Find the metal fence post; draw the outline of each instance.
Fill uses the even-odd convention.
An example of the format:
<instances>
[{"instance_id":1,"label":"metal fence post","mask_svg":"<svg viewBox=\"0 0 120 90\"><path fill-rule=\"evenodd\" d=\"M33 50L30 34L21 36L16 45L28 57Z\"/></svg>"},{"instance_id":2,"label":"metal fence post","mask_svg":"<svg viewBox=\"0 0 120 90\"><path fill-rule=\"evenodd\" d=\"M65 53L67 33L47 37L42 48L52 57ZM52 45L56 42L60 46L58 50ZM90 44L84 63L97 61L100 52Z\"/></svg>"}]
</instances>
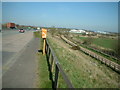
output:
<instances>
[{"instance_id":1,"label":"metal fence post","mask_svg":"<svg viewBox=\"0 0 120 90\"><path fill-rule=\"evenodd\" d=\"M49 59L48 60L50 64L50 55L51 57L50 53L51 55L51 50L49 48L49 52L48 55Z\"/></svg>"},{"instance_id":2,"label":"metal fence post","mask_svg":"<svg viewBox=\"0 0 120 90\"><path fill-rule=\"evenodd\" d=\"M56 64L55 73L55 79L54 84L54 88L58 88L58 80L59 70Z\"/></svg>"},{"instance_id":3,"label":"metal fence post","mask_svg":"<svg viewBox=\"0 0 120 90\"><path fill-rule=\"evenodd\" d=\"M53 55L51 53L51 65L50 63L51 67L50 65L51 72L52 72L53 60Z\"/></svg>"},{"instance_id":4,"label":"metal fence post","mask_svg":"<svg viewBox=\"0 0 120 90\"><path fill-rule=\"evenodd\" d=\"M47 54L48 46L47 41L46 43L46 52Z\"/></svg>"},{"instance_id":5,"label":"metal fence post","mask_svg":"<svg viewBox=\"0 0 120 90\"><path fill-rule=\"evenodd\" d=\"M49 48L49 44L47 50L47 54L48 56Z\"/></svg>"}]
</instances>

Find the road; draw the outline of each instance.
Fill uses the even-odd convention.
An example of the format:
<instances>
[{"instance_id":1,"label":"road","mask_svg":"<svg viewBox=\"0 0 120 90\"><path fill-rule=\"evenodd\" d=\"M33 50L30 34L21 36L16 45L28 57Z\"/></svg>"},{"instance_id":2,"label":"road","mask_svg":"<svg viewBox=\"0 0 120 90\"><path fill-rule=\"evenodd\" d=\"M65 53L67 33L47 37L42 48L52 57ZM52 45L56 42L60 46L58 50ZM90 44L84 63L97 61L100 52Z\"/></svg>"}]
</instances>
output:
<instances>
[{"instance_id":1,"label":"road","mask_svg":"<svg viewBox=\"0 0 120 90\"><path fill-rule=\"evenodd\" d=\"M2 58L3 72L4 73L6 67L7 69L9 65L12 65L8 63L14 62L13 61L13 58L17 55L19 51L23 49L23 48L33 37L33 33L29 31L25 33L19 33L19 32L15 30L16 31L7 31L6 29L5 33L3 30L2 41Z\"/></svg>"},{"instance_id":2,"label":"road","mask_svg":"<svg viewBox=\"0 0 120 90\"><path fill-rule=\"evenodd\" d=\"M13 35L18 34L18 30L2 30L2 37L4 37Z\"/></svg>"},{"instance_id":3,"label":"road","mask_svg":"<svg viewBox=\"0 0 120 90\"><path fill-rule=\"evenodd\" d=\"M35 87L36 67L36 53L39 47L39 39L37 39L33 38L33 32L31 31L27 31L24 33L20 33L17 31L5 31L4 33L3 31L2 46L2 68L3 72L2 73L3 75L2 80L3 88L31 88Z\"/></svg>"}]
</instances>

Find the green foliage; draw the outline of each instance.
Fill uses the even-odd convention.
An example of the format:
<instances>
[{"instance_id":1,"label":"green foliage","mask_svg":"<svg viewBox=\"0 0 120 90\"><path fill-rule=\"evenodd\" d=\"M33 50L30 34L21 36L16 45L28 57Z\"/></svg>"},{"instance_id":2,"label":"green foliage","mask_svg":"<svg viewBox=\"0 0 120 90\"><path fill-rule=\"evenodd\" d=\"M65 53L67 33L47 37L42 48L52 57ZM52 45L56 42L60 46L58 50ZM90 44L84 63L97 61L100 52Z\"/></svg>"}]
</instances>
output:
<instances>
[{"instance_id":1,"label":"green foliage","mask_svg":"<svg viewBox=\"0 0 120 90\"><path fill-rule=\"evenodd\" d=\"M41 38L41 32L39 31L35 32L34 33L34 37L37 38Z\"/></svg>"},{"instance_id":2,"label":"green foliage","mask_svg":"<svg viewBox=\"0 0 120 90\"><path fill-rule=\"evenodd\" d=\"M88 45L92 44L93 40L94 39L90 37L88 38L87 38L83 40L83 44Z\"/></svg>"}]
</instances>

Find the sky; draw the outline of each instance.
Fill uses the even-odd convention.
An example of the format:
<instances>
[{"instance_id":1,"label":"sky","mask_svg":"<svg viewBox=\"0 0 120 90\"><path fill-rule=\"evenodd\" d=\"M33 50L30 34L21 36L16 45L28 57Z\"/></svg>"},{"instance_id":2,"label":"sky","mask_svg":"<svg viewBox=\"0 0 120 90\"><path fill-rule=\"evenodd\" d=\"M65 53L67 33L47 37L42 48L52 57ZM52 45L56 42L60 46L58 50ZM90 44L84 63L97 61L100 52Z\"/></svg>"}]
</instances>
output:
<instances>
[{"instance_id":1,"label":"sky","mask_svg":"<svg viewBox=\"0 0 120 90\"><path fill-rule=\"evenodd\" d=\"M49 27L53 26L58 27L75 28L80 29L84 29L96 31L105 31L114 32L118 32L118 3L116 2L2 2L2 23L13 22L22 25L42 26Z\"/></svg>"},{"instance_id":2,"label":"sky","mask_svg":"<svg viewBox=\"0 0 120 90\"><path fill-rule=\"evenodd\" d=\"M120 0L2 0L2 2L119 2Z\"/></svg>"}]
</instances>

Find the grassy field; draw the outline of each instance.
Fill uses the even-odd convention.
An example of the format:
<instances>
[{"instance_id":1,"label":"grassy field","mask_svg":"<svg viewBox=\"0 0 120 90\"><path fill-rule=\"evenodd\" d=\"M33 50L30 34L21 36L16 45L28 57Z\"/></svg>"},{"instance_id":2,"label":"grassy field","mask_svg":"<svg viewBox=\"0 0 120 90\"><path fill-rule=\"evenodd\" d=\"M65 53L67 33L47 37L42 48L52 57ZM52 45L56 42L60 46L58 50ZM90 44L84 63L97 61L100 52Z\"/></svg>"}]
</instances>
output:
<instances>
[{"instance_id":1,"label":"grassy field","mask_svg":"<svg viewBox=\"0 0 120 90\"><path fill-rule=\"evenodd\" d=\"M87 49L92 51L93 52L97 53L97 54L102 56L118 64L120 64L120 60L113 58L104 54L98 52L94 50L83 45L81 45L82 47L87 48Z\"/></svg>"},{"instance_id":2,"label":"grassy field","mask_svg":"<svg viewBox=\"0 0 120 90\"><path fill-rule=\"evenodd\" d=\"M116 42L117 44L117 40L108 38L94 38L92 42L94 44L105 48L114 49L115 45ZM84 40L88 38L89 37L76 37L79 39Z\"/></svg>"},{"instance_id":3,"label":"grassy field","mask_svg":"<svg viewBox=\"0 0 120 90\"><path fill-rule=\"evenodd\" d=\"M40 38L40 46L39 51L41 51L37 53L38 63L37 61L38 65L38 69L37 74L38 74L37 77L38 75L37 84L37 88L52 88L52 84L49 78L49 74L47 62L46 57L45 55L42 55L41 49L42 51L42 46L43 42L40 35L42 34L39 32L34 32L35 39L36 38Z\"/></svg>"},{"instance_id":4,"label":"grassy field","mask_svg":"<svg viewBox=\"0 0 120 90\"><path fill-rule=\"evenodd\" d=\"M49 34L48 38L51 45L55 52L58 57L59 61L67 75L74 86L76 88L118 88L118 78L119 74L118 74L111 69L95 59L90 57L79 51L71 49L72 48L58 37L53 37ZM60 87L64 87L64 83L59 83ZM61 82L63 82L62 80Z\"/></svg>"},{"instance_id":5,"label":"grassy field","mask_svg":"<svg viewBox=\"0 0 120 90\"><path fill-rule=\"evenodd\" d=\"M94 38L86 37L74 36L77 40L78 38L78 42L79 40L84 42L86 40L91 40L91 45L90 44L84 45L80 44L82 45L79 45L90 50L108 59L116 63L120 64L120 60L116 58L114 58L108 55L106 55L102 53L98 52L99 51L99 50L102 46L102 49L100 50L105 50L110 49L107 51L114 51L115 47L117 49L115 45L118 45L114 43L117 43L119 41L117 39L103 38ZM97 49L95 50L91 48L86 46L91 46L94 47L99 49ZM97 50L98 50L97 52L96 50Z\"/></svg>"}]
</instances>

